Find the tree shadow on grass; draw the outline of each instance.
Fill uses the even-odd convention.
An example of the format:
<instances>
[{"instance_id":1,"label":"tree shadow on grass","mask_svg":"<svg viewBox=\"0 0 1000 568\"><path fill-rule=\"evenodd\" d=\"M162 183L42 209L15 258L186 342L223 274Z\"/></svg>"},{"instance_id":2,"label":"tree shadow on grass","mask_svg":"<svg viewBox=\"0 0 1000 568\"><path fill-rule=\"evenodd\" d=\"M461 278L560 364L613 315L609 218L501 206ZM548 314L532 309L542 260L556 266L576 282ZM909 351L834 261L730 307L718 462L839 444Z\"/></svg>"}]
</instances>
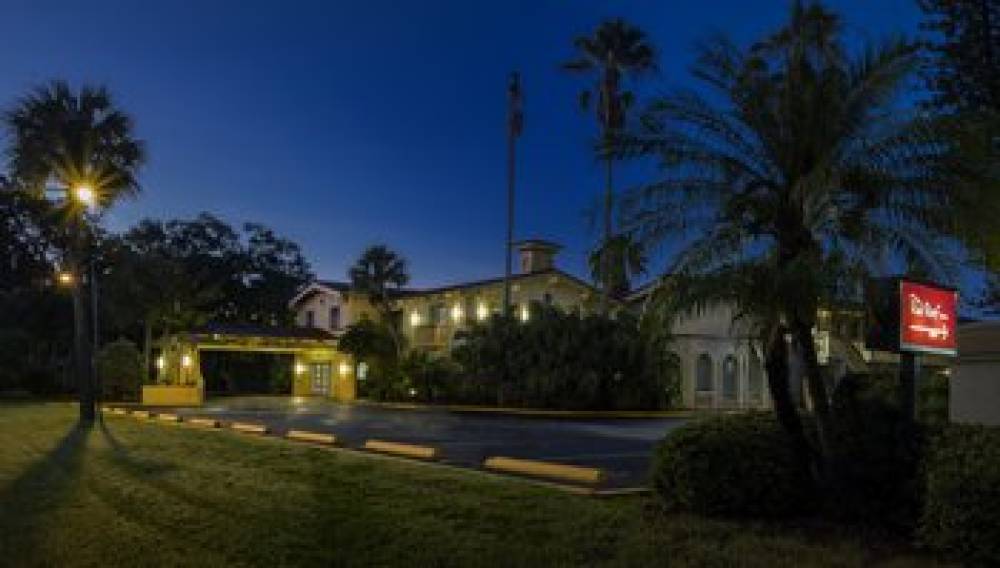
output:
<instances>
[{"instance_id":1,"label":"tree shadow on grass","mask_svg":"<svg viewBox=\"0 0 1000 568\"><path fill-rule=\"evenodd\" d=\"M53 520L52 514L65 505L79 486L83 459L93 426L76 422L52 449L26 469L0 492L0 550L4 551L3 561L12 561L14 565L38 563L40 559L36 555L39 551L42 534Z\"/></svg>"}]
</instances>

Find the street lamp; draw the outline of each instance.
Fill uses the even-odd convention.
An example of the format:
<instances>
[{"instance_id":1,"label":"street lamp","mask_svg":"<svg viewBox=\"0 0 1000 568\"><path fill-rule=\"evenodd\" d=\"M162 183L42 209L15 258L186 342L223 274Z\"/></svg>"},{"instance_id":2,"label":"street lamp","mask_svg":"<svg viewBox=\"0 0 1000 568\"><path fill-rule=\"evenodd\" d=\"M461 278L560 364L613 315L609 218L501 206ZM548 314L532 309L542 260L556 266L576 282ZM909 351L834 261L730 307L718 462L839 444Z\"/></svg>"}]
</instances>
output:
<instances>
[{"instance_id":1,"label":"street lamp","mask_svg":"<svg viewBox=\"0 0 1000 568\"><path fill-rule=\"evenodd\" d=\"M96 194L91 186L84 184L80 184L72 187L72 194L75 200L91 209L95 205L96 199Z\"/></svg>"}]
</instances>

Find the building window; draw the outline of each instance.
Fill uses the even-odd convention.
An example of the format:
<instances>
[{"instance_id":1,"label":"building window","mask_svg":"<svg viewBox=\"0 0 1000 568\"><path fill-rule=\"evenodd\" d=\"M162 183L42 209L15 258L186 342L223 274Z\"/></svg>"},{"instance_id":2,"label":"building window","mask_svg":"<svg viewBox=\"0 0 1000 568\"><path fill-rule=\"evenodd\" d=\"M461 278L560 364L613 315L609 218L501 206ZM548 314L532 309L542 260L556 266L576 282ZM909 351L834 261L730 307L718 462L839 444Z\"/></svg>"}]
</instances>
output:
<instances>
[{"instance_id":1,"label":"building window","mask_svg":"<svg viewBox=\"0 0 1000 568\"><path fill-rule=\"evenodd\" d=\"M448 316L447 311L447 307L442 303L435 303L430 306L429 315L430 324L435 326L440 325L445 322Z\"/></svg>"},{"instance_id":2,"label":"building window","mask_svg":"<svg viewBox=\"0 0 1000 568\"><path fill-rule=\"evenodd\" d=\"M755 350L751 349L749 359L748 393L750 400L757 402L762 401L763 389L763 370L761 362Z\"/></svg>"},{"instance_id":3,"label":"building window","mask_svg":"<svg viewBox=\"0 0 1000 568\"><path fill-rule=\"evenodd\" d=\"M737 373L738 367L735 355L727 355L723 361L722 376L722 396L727 400L733 401L737 399L738 395L738 390Z\"/></svg>"},{"instance_id":4,"label":"building window","mask_svg":"<svg viewBox=\"0 0 1000 568\"><path fill-rule=\"evenodd\" d=\"M310 328L314 327L315 323L315 315L312 310L308 310L305 314L305 323L306 327L310 327Z\"/></svg>"},{"instance_id":5,"label":"building window","mask_svg":"<svg viewBox=\"0 0 1000 568\"><path fill-rule=\"evenodd\" d=\"M700 392L710 392L714 390L713 385L713 374L712 369L713 363L710 355L706 353L702 353L697 359L696 370L696 389Z\"/></svg>"},{"instance_id":6,"label":"building window","mask_svg":"<svg viewBox=\"0 0 1000 568\"><path fill-rule=\"evenodd\" d=\"M330 329L337 330L341 328L341 311L340 306L332 306L329 311L329 325Z\"/></svg>"},{"instance_id":7,"label":"building window","mask_svg":"<svg viewBox=\"0 0 1000 568\"><path fill-rule=\"evenodd\" d=\"M552 305L553 303L553 297L551 293L547 292L546 292L543 297L543 302L544 300L545 305Z\"/></svg>"}]
</instances>

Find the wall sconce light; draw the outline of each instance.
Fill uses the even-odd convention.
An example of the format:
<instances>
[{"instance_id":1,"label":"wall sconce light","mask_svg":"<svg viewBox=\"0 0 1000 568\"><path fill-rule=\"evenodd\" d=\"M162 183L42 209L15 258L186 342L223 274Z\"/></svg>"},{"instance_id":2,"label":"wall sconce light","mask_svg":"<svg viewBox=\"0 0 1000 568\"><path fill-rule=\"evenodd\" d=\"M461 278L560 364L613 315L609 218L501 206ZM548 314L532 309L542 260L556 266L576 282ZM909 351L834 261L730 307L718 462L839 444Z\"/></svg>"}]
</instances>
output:
<instances>
[{"instance_id":1,"label":"wall sconce light","mask_svg":"<svg viewBox=\"0 0 1000 568\"><path fill-rule=\"evenodd\" d=\"M421 317L418 311L413 311L410 315L410 325L417 328L421 323Z\"/></svg>"},{"instance_id":2,"label":"wall sconce light","mask_svg":"<svg viewBox=\"0 0 1000 568\"><path fill-rule=\"evenodd\" d=\"M345 377L350 374L350 372L351 368L349 364L345 362L341 362L339 366L339 372L341 376L345 376Z\"/></svg>"},{"instance_id":3,"label":"wall sconce light","mask_svg":"<svg viewBox=\"0 0 1000 568\"><path fill-rule=\"evenodd\" d=\"M156 368L159 370L163 370L165 367L165 359L163 355L161 355L156 358Z\"/></svg>"},{"instance_id":4,"label":"wall sconce light","mask_svg":"<svg viewBox=\"0 0 1000 568\"><path fill-rule=\"evenodd\" d=\"M485 321L489 316L489 309L486 303L480 302L477 307L477 317L479 321Z\"/></svg>"},{"instance_id":5,"label":"wall sconce light","mask_svg":"<svg viewBox=\"0 0 1000 568\"><path fill-rule=\"evenodd\" d=\"M296 363L294 366L294 371L296 375L300 375L305 373L306 371L306 365L302 363Z\"/></svg>"},{"instance_id":6,"label":"wall sconce light","mask_svg":"<svg viewBox=\"0 0 1000 568\"><path fill-rule=\"evenodd\" d=\"M520 318L522 322L527 322L530 317L530 310L528 304L521 305L520 314Z\"/></svg>"},{"instance_id":7,"label":"wall sconce light","mask_svg":"<svg viewBox=\"0 0 1000 568\"><path fill-rule=\"evenodd\" d=\"M192 364L192 359L190 355L185 353L182 357L181 362L182 366L186 369L186 368L190 368Z\"/></svg>"},{"instance_id":8,"label":"wall sconce light","mask_svg":"<svg viewBox=\"0 0 1000 568\"><path fill-rule=\"evenodd\" d=\"M457 323L461 321L464 315L462 307L460 303L456 303L451 310L451 314L453 321Z\"/></svg>"}]
</instances>

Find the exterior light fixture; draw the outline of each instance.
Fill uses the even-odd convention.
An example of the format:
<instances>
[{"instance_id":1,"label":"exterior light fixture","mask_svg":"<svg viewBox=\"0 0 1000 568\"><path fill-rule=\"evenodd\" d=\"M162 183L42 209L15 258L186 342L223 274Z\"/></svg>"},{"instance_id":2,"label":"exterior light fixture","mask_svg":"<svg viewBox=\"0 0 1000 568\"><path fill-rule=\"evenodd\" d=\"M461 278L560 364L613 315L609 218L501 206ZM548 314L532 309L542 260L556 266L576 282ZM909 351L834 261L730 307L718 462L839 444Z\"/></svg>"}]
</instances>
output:
<instances>
[{"instance_id":1,"label":"exterior light fixture","mask_svg":"<svg viewBox=\"0 0 1000 568\"><path fill-rule=\"evenodd\" d=\"M162 370L165 368L165 360L164 356L161 355L156 358L156 365L157 369Z\"/></svg>"},{"instance_id":2,"label":"exterior light fixture","mask_svg":"<svg viewBox=\"0 0 1000 568\"><path fill-rule=\"evenodd\" d=\"M350 374L350 372L351 368L349 364L345 362L341 362L338 369L341 376L346 376Z\"/></svg>"},{"instance_id":3,"label":"exterior light fixture","mask_svg":"<svg viewBox=\"0 0 1000 568\"><path fill-rule=\"evenodd\" d=\"M478 320L483 321L487 319L489 315L489 309L486 303L480 302L477 307L477 316Z\"/></svg>"},{"instance_id":4,"label":"exterior light fixture","mask_svg":"<svg viewBox=\"0 0 1000 568\"><path fill-rule=\"evenodd\" d=\"M462 307L460 303L456 303L452 308L451 313L452 318L454 322L458 323L462 320L464 315Z\"/></svg>"},{"instance_id":5,"label":"exterior light fixture","mask_svg":"<svg viewBox=\"0 0 1000 568\"><path fill-rule=\"evenodd\" d=\"M418 311L413 311L410 315L410 325L417 328L421 323L421 317Z\"/></svg>"},{"instance_id":6,"label":"exterior light fixture","mask_svg":"<svg viewBox=\"0 0 1000 568\"><path fill-rule=\"evenodd\" d=\"M306 365L302 363L296 363L294 366L294 371L296 375L300 375L305 373L306 371Z\"/></svg>"},{"instance_id":7,"label":"exterior light fixture","mask_svg":"<svg viewBox=\"0 0 1000 568\"><path fill-rule=\"evenodd\" d=\"M367 378L368 368L368 364L365 362L359 362L357 370L358 380L364 380Z\"/></svg>"},{"instance_id":8,"label":"exterior light fixture","mask_svg":"<svg viewBox=\"0 0 1000 568\"><path fill-rule=\"evenodd\" d=\"M185 353L182 357L181 361L182 367L186 368L190 368L192 363L192 359L190 355Z\"/></svg>"},{"instance_id":9,"label":"exterior light fixture","mask_svg":"<svg viewBox=\"0 0 1000 568\"><path fill-rule=\"evenodd\" d=\"M417 389L415 388L410 388L409 390L409 394L411 397L415 397L417 394Z\"/></svg>"},{"instance_id":10,"label":"exterior light fixture","mask_svg":"<svg viewBox=\"0 0 1000 568\"><path fill-rule=\"evenodd\" d=\"M96 195L93 189L88 185L77 185L73 189L73 193L76 200L87 207L92 207L95 203Z\"/></svg>"},{"instance_id":11,"label":"exterior light fixture","mask_svg":"<svg viewBox=\"0 0 1000 568\"><path fill-rule=\"evenodd\" d=\"M70 272L66 271L60 271L57 275L57 280L60 286L72 286L75 281L74 275Z\"/></svg>"},{"instance_id":12,"label":"exterior light fixture","mask_svg":"<svg viewBox=\"0 0 1000 568\"><path fill-rule=\"evenodd\" d=\"M530 310L528 304L521 305L520 314L520 318L522 322L527 322L530 317Z\"/></svg>"}]
</instances>

